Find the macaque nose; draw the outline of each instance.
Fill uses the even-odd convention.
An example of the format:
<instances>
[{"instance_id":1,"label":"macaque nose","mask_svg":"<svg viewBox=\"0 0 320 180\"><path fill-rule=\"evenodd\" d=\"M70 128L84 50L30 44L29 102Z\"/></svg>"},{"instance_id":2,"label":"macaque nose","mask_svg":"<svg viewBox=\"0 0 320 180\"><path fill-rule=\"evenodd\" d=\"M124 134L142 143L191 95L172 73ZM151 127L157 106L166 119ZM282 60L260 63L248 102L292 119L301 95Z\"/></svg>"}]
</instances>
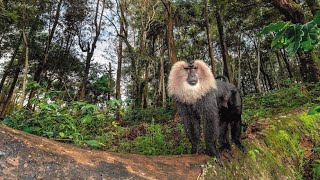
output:
<instances>
[{"instance_id":1,"label":"macaque nose","mask_svg":"<svg viewBox=\"0 0 320 180\"><path fill-rule=\"evenodd\" d=\"M193 73L190 73L187 79L188 83L191 85L196 85L198 81L198 80L197 76Z\"/></svg>"}]
</instances>

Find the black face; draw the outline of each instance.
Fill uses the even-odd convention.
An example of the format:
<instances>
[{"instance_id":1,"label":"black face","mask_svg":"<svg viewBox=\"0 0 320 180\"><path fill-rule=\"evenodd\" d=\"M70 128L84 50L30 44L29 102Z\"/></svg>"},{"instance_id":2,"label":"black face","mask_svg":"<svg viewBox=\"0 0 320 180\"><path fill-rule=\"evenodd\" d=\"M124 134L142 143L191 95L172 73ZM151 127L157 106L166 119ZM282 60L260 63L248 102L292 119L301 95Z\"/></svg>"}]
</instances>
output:
<instances>
[{"instance_id":1,"label":"black face","mask_svg":"<svg viewBox=\"0 0 320 180\"><path fill-rule=\"evenodd\" d=\"M194 66L193 62L189 63L187 68L185 68L188 73L188 75L187 82L191 85L196 85L198 82L197 71L197 67Z\"/></svg>"}]
</instances>

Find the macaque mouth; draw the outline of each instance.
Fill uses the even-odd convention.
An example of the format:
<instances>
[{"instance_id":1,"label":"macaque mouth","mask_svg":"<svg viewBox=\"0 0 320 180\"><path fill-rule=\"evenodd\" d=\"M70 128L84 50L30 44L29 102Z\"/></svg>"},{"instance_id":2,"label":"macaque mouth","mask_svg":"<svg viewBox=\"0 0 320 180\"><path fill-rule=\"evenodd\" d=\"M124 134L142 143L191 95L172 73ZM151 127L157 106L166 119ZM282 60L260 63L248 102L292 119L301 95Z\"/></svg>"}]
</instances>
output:
<instances>
[{"instance_id":1,"label":"macaque mouth","mask_svg":"<svg viewBox=\"0 0 320 180\"><path fill-rule=\"evenodd\" d=\"M188 80L188 82L189 84L194 86L195 85L199 82L196 80Z\"/></svg>"}]
</instances>

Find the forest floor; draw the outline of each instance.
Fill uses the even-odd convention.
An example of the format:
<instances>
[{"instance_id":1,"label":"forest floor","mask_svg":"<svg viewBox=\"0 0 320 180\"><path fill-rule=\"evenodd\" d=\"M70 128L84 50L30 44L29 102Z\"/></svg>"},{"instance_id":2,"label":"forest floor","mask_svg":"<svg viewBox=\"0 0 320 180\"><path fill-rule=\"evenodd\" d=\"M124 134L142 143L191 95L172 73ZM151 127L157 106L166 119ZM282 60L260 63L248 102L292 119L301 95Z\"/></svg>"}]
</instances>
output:
<instances>
[{"instance_id":1,"label":"forest floor","mask_svg":"<svg viewBox=\"0 0 320 180\"><path fill-rule=\"evenodd\" d=\"M205 155L192 155L170 156L149 156L130 154L111 153L100 151L86 149L82 149L72 145L61 143L13 129L5 126L0 126L0 179L91 179L196 179L201 173L201 166L209 157Z\"/></svg>"},{"instance_id":2,"label":"forest floor","mask_svg":"<svg viewBox=\"0 0 320 180\"><path fill-rule=\"evenodd\" d=\"M5 179L200 179L207 178L203 174L203 166L209 160L208 156L202 154L196 155L155 156L150 156L131 154L112 153L80 148L73 145L58 142L0 125L0 180ZM264 119L259 119L253 125L249 126L244 134L245 142L260 139L262 130L269 127L268 120ZM315 154L310 150L314 147L314 143L308 138L303 138L300 143L304 150L304 158L319 158L319 153ZM245 156L237 149L233 147L231 154L223 153L222 160L227 163L231 158L238 162L251 158ZM308 177L311 170L309 170L310 163L305 165L304 177Z\"/></svg>"}]
</instances>

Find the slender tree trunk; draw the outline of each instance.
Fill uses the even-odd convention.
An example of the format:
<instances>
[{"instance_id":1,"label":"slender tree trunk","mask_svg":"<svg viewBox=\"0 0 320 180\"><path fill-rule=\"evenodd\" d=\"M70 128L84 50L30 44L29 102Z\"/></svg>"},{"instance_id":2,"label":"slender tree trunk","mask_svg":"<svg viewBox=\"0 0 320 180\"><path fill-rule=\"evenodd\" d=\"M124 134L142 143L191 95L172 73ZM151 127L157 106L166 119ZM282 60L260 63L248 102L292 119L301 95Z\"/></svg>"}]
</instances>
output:
<instances>
[{"instance_id":1,"label":"slender tree trunk","mask_svg":"<svg viewBox=\"0 0 320 180\"><path fill-rule=\"evenodd\" d=\"M148 61L145 67L145 73L143 83L142 95L141 108L147 108L148 104L147 105L148 97L148 86L149 72L149 68L150 62Z\"/></svg>"},{"instance_id":2,"label":"slender tree trunk","mask_svg":"<svg viewBox=\"0 0 320 180\"><path fill-rule=\"evenodd\" d=\"M207 37L208 48L209 54L211 65L212 73L215 74L216 74L215 70L214 53L212 45L213 45L212 43L212 39L210 31L209 17L208 14L208 0L204 0L204 6L205 4L204 11L205 25Z\"/></svg>"},{"instance_id":3,"label":"slender tree trunk","mask_svg":"<svg viewBox=\"0 0 320 180\"><path fill-rule=\"evenodd\" d=\"M11 57L11 59L7 67L6 67L0 83L0 94L1 92L3 87L6 79L9 74L10 70L13 68L13 64L16 57L19 51L20 46L22 39L23 38L22 33L21 33L18 41L15 47L16 47Z\"/></svg>"},{"instance_id":4,"label":"slender tree trunk","mask_svg":"<svg viewBox=\"0 0 320 180\"><path fill-rule=\"evenodd\" d=\"M260 49L260 43L259 38L258 40L254 40L255 47L256 51L257 67L257 74L256 79L257 89L260 94L261 90L260 76L261 64Z\"/></svg>"},{"instance_id":5,"label":"slender tree trunk","mask_svg":"<svg viewBox=\"0 0 320 180\"><path fill-rule=\"evenodd\" d=\"M263 75L265 79L266 84L267 86L265 87L270 87L267 89L272 90L274 89L271 78L267 73L264 68L264 66L265 65L261 64L261 72Z\"/></svg>"},{"instance_id":6,"label":"slender tree trunk","mask_svg":"<svg viewBox=\"0 0 320 180\"><path fill-rule=\"evenodd\" d=\"M284 49L280 50L280 52L285 63L287 71L288 71L289 78L293 78L293 76L290 66L288 58Z\"/></svg>"},{"instance_id":7,"label":"slender tree trunk","mask_svg":"<svg viewBox=\"0 0 320 180\"><path fill-rule=\"evenodd\" d=\"M169 55L169 57L171 64L175 64L173 63L177 62L177 57L176 50L174 42L174 36L173 32L174 26L172 10L171 4L171 0L162 0L163 5L164 3L165 11L166 31L167 35L167 43Z\"/></svg>"},{"instance_id":8,"label":"slender tree trunk","mask_svg":"<svg viewBox=\"0 0 320 180\"><path fill-rule=\"evenodd\" d=\"M160 83L159 88L160 94L162 97L162 107L166 107L166 93L165 89L164 68L164 51L163 44L164 46L163 39L164 38L160 38L160 43L159 43L161 47L160 52Z\"/></svg>"},{"instance_id":9,"label":"slender tree trunk","mask_svg":"<svg viewBox=\"0 0 320 180\"><path fill-rule=\"evenodd\" d=\"M240 33L239 42L239 46L237 47L238 55L238 73L237 82L237 86L240 90L241 84L241 60L242 56L241 49L241 35Z\"/></svg>"},{"instance_id":10,"label":"slender tree trunk","mask_svg":"<svg viewBox=\"0 0 320 180\"><path fill-rule=\"evenodd\" d=\"M88 48L86 59L85 68L81 84L80 89L79 96L79 100L85 100L87 87L88 78L91 65L91 59L93 55L94 54L90 53L90 48ZM88 45L89 47L89 44Z\"/></svg>"},{"instance_id":11,"label":"slender tree trunk","mask_svg":"<svg viewBox=\"0 0 320 180\"><path fill-rule=\"evenodd\" d=\"M82 51L87 53L85 68L84 74L82 80L80 87L79 94L79 100L85 100L86 96L87 85L89 74L90 69L91 65L91 60L95 50L97 41L98 41L100 34L102 22L102 16L104 12L105 6L105 0L102 0L102 8L100 14L99 12L99 8L100 0L97 0L96 8L95 13L94 20L95 36L94 36L92 44L91 45L88 41L85 46L82 45L79 37L79 45ZM99 21L98 19L99 13L100 15Z\"/></svg>"},{"instance_id":12,"label":"slender tree trunk","mask_svg":"<svg viewBox=\"0 0 320 180\"><path fill-rule=\"evenodd\" d=\"M123 46L123 39L122 37L124 33L124 20L120 15L120 35L118 38L118 61L117 66L116 83L116 98L117 100L121 100L121 78L122 68ZM121 109L121 105L118 105L117 107L116 118L117 122L120 122L122 119L120 111ZM120 5L121 6L123 6L122 2Z\"/></svg>"},{"instance_id":13,"label":"slender tree trunk","mask_svg":"<svg viewBox=\"0 0 320 180\"><path fill-rule=\"evenodd\" d=\"M117 33L118 36L122 37L122 39L126 46L129 53L129 57L131 61L131 69L132 86L131 93L132 91L132 96L134 99L133 107L139 107L140 103L139 102L141 99L140 88L141 90L141 79L137 71L137 59L135 55L135 51L133 46L130 44L128 34L128 21L127 23L125 12L126 14L125 2L121 1L116 1L119 7L119 9L120 19L123 20L123 25L122 27L123 31L123 35L118 31L117 30L116 26L114 25L116 29ZM109 20L112 24L113 22Z\"/></svg>"},{"instance_id":14,"label":"slender tree trunk","mask_svg":"<svg viewBox=\"0 0 320 180\"><path fill-rule=\"evenodd\" d=\"M111 99L111 91L112 93L111 88L112 75L112 71L111 62L109 62L109 66L108 75L109 75L108 82L108 86L110 90L108 93L107 100L110 101Z\"/></svg>"},{"instance_id":15,"label":"slender tree trunk","mask_svg":"<svg viewBox=\"0 0 320 180\"><path fill-rule=\"evenodd\" d=\"M56 28L59 22L60 14L62 3L64 1L60 0L59 0L54 18L54 22L52 28L53 29L49 29L49 34L45 49L44 54L44 59L40 62L35 71L33 80L38 83L40 83L42 77L41 77L43 73L46 73L46 69L48 58L50 48L54 34L56 30ZM35 97L36 92L34 88L33 87L30 91L28 103L28 105L27 105L29 109L33 109L30 107L32 106L30 100L34 97Z\"/></svg>"},{"instance_id":16,"label":"slender tree trunk","mask_svg":"<svg viewBox=\"0 0 320 180\"><path fill-rule=\"evenodd\" d=\"M29 59L29 50L28 39L26 34L24 30L23 31L23 37L25 49L25 55L23 75L22 90L22 92L20 104L20 108L22 108L25 100L26 94L27 78L28 73Z\"/></svg>"},{"instance_id":17,"label":"slender tree trunk","mask_svg":"<svg viewBox=\"0 0 320 180\"><path fill-rule=\"evenodd\" d=\"M21 71L20 68L24 61L23 53L24 55L26 51L25 46L24 46L18 63L15 67L14 76L12 81L8 92L7 95L6 99L3 104L1 111L0 116L3 116L6 112L7 107L10 101L14 91L15 87L17 83L20 71Z\"/></svg>"},{"instance_id":18,"label":"slender tree trunk","mask_svg":"<svg viewBox=\"0 0 320 180\"><path fill-rule=\"evenodd\" d=\"M231 73L231 70L229 60L228 52L225 40L224 30L223 28L223 24L222 20L221 15L218 9L216 11L216 18L218 29L220 42L222 58L223 58L223 66L224 72L223 74L228 78L230 82L233 82L233 77Z\"/></svg>"},{"instance_id":19,"label":"slender tree trunk","mask_svg":"<svg viewBox=\"0 0 320 180\"><path fill-rule=\"evenodd\" d=\"M279 51L280 52L277 51L275 52L277 60L279 67L279 74L282 75L283 75L283 67L281 62L279 53L282 53Z\"/></svg>"}]
</instances>

